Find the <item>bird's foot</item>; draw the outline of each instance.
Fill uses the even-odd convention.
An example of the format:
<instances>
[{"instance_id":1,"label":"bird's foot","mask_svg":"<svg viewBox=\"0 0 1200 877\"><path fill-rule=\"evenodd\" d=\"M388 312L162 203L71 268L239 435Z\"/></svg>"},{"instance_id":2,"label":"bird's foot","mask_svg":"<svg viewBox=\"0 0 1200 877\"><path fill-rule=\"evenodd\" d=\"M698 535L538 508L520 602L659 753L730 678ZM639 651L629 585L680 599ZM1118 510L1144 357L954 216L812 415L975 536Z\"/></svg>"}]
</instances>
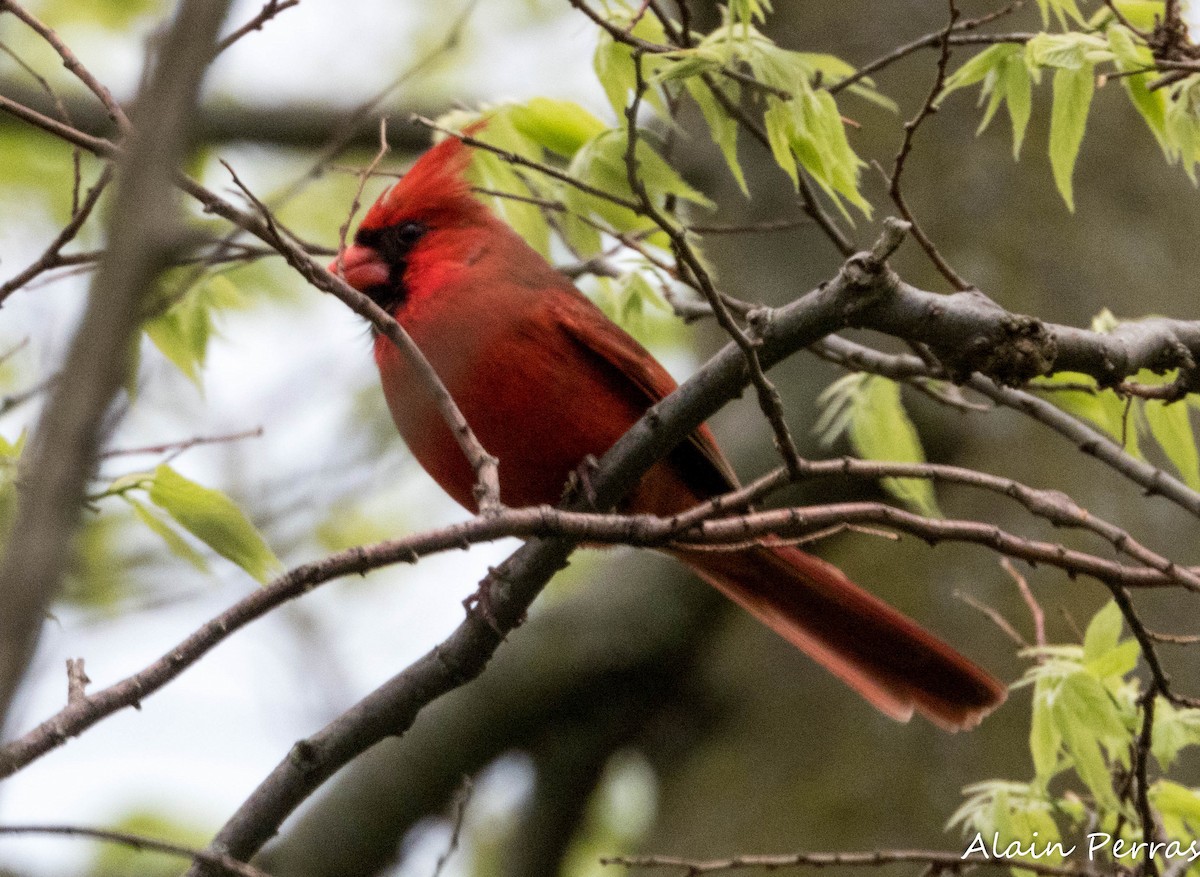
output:
<instances>
[{"instance_id":1,"label":"bird's foot","mask_svg":"<svg viewBox=\"0 0 1200 877\"><path fill-rule=\"evenodd\" d=\"M469 616L477 617L483 621L502 639L507 636L508 631L500 623L497 617L495 599L493 593L493 584L502 577L501 571L493 567L489 567L488 575L480 584L476 591L466 597L461 603ZM527 618L523 612L512 627L520 626Z\"/></svg>"},{"instance_id":2,"label":"bird's foot","mask_svg":"<svg viewBox=\"0 0 1200 877\"><path fill-rule=\"evenodd\" d=\"M599 468L599 464L596 458L589 454L583 460L569 475L563 496L564 501L569 501L581 496L594 511L599 504L592 477Z\"/></svg>"}]
</instances>

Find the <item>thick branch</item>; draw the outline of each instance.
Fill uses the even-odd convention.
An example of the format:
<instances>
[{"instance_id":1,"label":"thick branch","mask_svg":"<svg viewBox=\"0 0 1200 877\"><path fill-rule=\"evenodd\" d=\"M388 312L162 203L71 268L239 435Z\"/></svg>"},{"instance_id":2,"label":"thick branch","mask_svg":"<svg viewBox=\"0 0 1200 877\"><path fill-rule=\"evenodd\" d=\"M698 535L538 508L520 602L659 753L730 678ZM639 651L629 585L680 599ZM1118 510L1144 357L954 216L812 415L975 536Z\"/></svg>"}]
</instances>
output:
<instances>
[{"instance_id":1,"label":"thick branch","mask_svg":"<svg viewBox=\"0 0 1200 877\"><path fill-rule=\"evenodd\" d=\"M179 224L170 181L185 153L189 117L229 0L193 0L183 4L162 45L161 58L134 113L141 126L131 133L118 173L118 187L110 223L109 247L95 278L87 309L21 468L17 516L0 569L0 719L4 716L32 653L48 607L58 591L83 497L85 482L94 466L101 420L127 374L130 343L141 321L140 302L180 241L175 238Z\"/></svg>"},{"instance_id":2,"label":"thick branch","mask_svg":"<svg viewBox=\"0 0 1200 877\"><path fill-rule=\"evenodd\" d=\"M277 103L259 106L214 100L196 111L194 120L196 141L202 143L254 142L289 149L317 149L327 146L331 132L340 130L347 122L348 110L324 105L300 103ZM95 137L110 136L117 130L103 107L79 92L68 92L61 96L70 118L79 129ZM0 79L0 94L43 115L57 118L59 114L53 100L43 91L10 79ZM345 136L344 145L369 150L378 145L378 114L366 114L352 120L352 126ZM403 153L416 153L428 147L428 139L416 126L396 124L390 126L389 142L393 149ZM405 120L415 111L425 116L437 118L446 108L431 106L408 106L385 112L395 120ZM0 117L0 130L9 124Z\"/></svg>"}]
</instances>

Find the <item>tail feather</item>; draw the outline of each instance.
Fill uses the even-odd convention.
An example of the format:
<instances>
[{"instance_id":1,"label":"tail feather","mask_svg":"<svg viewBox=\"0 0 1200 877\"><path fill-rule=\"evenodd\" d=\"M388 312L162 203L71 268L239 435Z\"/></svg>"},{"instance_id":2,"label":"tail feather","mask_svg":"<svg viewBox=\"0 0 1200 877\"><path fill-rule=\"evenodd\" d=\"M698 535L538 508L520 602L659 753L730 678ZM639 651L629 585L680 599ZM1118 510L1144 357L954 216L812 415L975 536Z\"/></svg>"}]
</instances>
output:
<instances>
[{"instance_id":1,"label":"tail feather","mask_svg":"<svg viewBox=\"0 0 1200 877\"><path fill-rule=\"evenodd\" d=\"M675 551L676 556L709 582L849 685L883 713L900 721L907 721L915 710L946 730L969 730L1006 699L1006 686L889 605L852 583L839 569L793 547L764 545L738 552L704 551Z\"/></svg>"}]
</instances>

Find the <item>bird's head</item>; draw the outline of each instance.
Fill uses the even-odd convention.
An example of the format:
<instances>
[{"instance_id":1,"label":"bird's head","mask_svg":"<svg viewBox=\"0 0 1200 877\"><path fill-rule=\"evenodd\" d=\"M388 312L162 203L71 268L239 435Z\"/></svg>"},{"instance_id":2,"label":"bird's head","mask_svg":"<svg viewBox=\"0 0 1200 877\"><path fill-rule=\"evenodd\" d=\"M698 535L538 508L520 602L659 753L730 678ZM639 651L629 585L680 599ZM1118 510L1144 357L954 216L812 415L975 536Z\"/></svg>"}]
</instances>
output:
<instances>
[{"instance_id":1,"label":"bird's head","mask_svg":"<svg viewBox=\"0 0 1200 877\"><path fill-rule=\"evenodd\" d=\"M416 251L427 249L446 232L477 224L489 214L487 208L472 195L465 173L470 161L471 149L452 136L426 152L396 184L382 194L366 214L349 246L327 268L336 275L340 266L346 281L391 314L409 296L405 278Z\"/></svg>"}]
</instances>

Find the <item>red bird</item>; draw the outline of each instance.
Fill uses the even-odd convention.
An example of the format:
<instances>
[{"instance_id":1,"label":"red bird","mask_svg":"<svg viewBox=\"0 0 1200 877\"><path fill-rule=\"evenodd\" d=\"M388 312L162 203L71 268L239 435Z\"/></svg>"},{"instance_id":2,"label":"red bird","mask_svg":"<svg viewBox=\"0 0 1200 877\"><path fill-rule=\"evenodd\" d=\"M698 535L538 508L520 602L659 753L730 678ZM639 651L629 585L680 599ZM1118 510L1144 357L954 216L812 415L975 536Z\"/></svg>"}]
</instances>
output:
<instances>
[{"instance_id":1,"label":"red bird","mask_svg":"<svg viewBox=\"0 0 1200 877\"><path fill-rule=\"evenodd\" d=\"M502 502L513 507L558 503L568 478L590 454L598 458L656 402L676 389L676 383L646 349L615 324L471 193L465 174L471 150L453 138L431 149L370 209L340 260L345 279L397 319L435 368L483 446L498 458ZM889 717L904 721L916 710L947 730L971 728L1007 697L1004 685L903 615L859 587L834 566L790 546L762 545L733 552L670 550L699 575L836 675ZM427 391L389 340L377 335L373 350L392 417L416 459L455 500L474 511L473 472ZM701 426L667 458L652 467L622 507L624 511L670 516L735 487L737 480L707 427Z\"/></svg>"}]
</instances>

